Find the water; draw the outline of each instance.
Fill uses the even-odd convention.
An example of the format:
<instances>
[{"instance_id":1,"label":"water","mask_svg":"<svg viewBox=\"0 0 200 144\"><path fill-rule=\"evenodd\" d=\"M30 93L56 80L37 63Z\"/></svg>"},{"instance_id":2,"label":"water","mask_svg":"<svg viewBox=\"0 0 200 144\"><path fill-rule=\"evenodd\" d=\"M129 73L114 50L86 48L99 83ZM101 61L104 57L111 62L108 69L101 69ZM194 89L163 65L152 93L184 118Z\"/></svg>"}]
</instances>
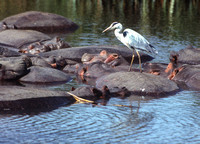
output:
<instances>
[{"instance_id":1,"label":"water","mask_svg":"<svg viewBox=\"0 0 200 144\"><path fill-rule=\"evenodd\" d=\"M0 115L0 143L200 143L200 128L200 92L184 90L174 95L158 99L147 97L132 96L124 99L116 98L111 98L106 106L94 106L83 104L74 104L70 106L64 106L52 111L47 112L24 114L6 114ZM24 0L10 1L2 0L0 4L0 19L18 13L30 10L36 10L56 13L67 17L81 26L75 33L65 35L65 40L69 42L72 46L99 45L122 45L115 37L113 32L102 34L101 32L114 21L120 22L126 27L136 30L148 39L158 50L160 54L152 62L163 62L168 63L169 52L173 50L177 51L191 44L195 47L200 47L200 0L184 0L180 1L176 0L167 1L153 0L155 1L144 0L140 1L134 0L68 0L69 1L61 0ZM51 89L68 90L73 86L77 87L82 85L75 80L62 85L51 87ZM118 107L112 105L114 104L131 105L136 106L140 105L140 108Z\"/></svg>"}]
</instances>

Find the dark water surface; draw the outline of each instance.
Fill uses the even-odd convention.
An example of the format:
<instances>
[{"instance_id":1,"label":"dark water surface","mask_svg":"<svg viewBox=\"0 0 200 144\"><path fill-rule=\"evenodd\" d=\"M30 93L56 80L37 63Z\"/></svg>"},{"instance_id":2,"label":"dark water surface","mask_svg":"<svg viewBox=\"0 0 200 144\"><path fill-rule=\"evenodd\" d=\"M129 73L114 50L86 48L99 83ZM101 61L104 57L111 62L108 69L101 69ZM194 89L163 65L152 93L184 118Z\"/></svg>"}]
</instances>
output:
<instances>
[{"instance_id":1,"label":"dark water surface","mask_svg":"<svg viewBox=\"0 0 200 144\"><path fill-rule=\"evenodd\" d=\"M184 90L174 95L159 99L155 99L148 97L142 97L132 96L125 99L113 98L109 101L107 106L92 107L91 105L81 104L74 104L70 106L62 107L46 113L13 115L9 114L0 115L0 143L96 143L200 143L200 92ZM149 40L159 51L159 55L152 62L163 62L168 63L169 52L173 50L177 51L184 48L190 44L196 47L200 47L200 0L194 0L136 0L66 0L0 0L0 19L22 12L32 10L36 10L60 14L79 24L80 28L74 33L66 35L66 40L73 46L98 45L122 45L115 37L113 32L102 34L101 32L114 21L120 22L126 27L136 30ZM49 88L63 90L70 89L71 86L81 86L74 80L66 84ZM118 104L138 106L139 102L140 108L117 107L112 104Z\"/></svg>"}]
</instances>

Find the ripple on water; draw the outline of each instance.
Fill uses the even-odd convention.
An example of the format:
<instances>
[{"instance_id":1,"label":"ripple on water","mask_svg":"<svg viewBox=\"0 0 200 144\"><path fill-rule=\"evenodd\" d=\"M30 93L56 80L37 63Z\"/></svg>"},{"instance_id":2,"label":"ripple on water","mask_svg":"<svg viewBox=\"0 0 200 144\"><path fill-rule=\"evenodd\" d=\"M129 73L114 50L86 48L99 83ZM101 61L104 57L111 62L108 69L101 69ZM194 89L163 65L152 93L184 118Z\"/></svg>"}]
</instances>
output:
<instances>
[{"instance_id":1,"label":"ripple on water","mask_svg":"<svg viewBox=\"0 0 200 144\"><path fill-rule=\"evenodd\" d=\"M8 138L10 143L15 142L54 142L58 141L63 142L92 142L90 143L99 142L120 142L123 138L127 137L131 137L135 132L144 127L148 122L152 120L153 116L148 113L137 113L136 110L131 111L131 109L126 107L104 106L100 106L92 107L91 105L81 104L75 104L68 107L62 107L58 109L51 112L46 113L42 113L38 115L14 115L1 119L1 129L6 130L3 133L8 136L0 140L3 142L7 142ZM119 100L115 99L110 101L110 103L115 102L119 103ZM4 137L1 133L0 138Z\"/></svg>"},{"instance_id":2,"label":"ripple on water","mask_svg":"<svg viewBox=\"0 0 200 144\"><path fill-rule=\"evenodd\" d=\"M191 96L191 92L182 92L178 95L159 99L153 99L145 101L141 101L139 113L136 108L131 109L127 107L120 107L112 106L112 104L130 105L129 99L121 99L113 98L109 101L107 106L101 106L92 107L91 105L83 104L76 104L66 107L61 107L51 112L41 113L37 115L2 115L0 123L0 143L53 143L57 142L70 143L130 143L134 142L137 143L171 143L175 142L179 143L186 142L194 142L199 140L199 132L200 120L199 113L200 109L199 105L200 99L198 94ZM132 105L137 106L137 100L133 100Z\"/></svg>"}]
</instances>

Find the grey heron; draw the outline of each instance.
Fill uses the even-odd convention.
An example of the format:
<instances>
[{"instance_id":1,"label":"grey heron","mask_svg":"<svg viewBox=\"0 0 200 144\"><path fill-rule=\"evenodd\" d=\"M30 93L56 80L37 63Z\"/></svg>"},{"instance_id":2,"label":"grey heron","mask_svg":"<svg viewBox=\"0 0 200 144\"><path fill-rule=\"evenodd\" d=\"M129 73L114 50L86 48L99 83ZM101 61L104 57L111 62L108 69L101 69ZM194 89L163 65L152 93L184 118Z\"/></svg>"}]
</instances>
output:
<instances>
[{"instance_id":1,"label":"grey heron","mask_svg":"<svg viewBox=\"0 0 200 144\"><path fill-rule=\"evenodd\" d=\"M155 54L157 54L158 53L154 47L140 34L133 30L127 28L122 32L123 27L121 23L115 22L114 21L111 25L102 32L103 33L109 30L115 30L114 33L118 40L120 41L131 50L135 50L137 54L139 59L140 71L141 72L142 72L141 65L141 60L140 55L138 51L144 51L148 53ZM130 72L133 63L134 57L134 52L132 58L131 63L129 69Z\"/></svg>"}]
</instances>

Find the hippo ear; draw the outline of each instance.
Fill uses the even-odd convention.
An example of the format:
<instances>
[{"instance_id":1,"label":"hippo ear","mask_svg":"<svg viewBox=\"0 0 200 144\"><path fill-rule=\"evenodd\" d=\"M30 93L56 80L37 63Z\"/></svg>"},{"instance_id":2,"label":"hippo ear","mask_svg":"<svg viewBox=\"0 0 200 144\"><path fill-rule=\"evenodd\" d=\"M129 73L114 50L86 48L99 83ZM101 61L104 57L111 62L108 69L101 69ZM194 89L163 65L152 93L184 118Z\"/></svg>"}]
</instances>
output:
<instances>
[{"instance_id":1,"label":"hippo ear","mask_svg":"<svg viewBox=\"0 0 200 144\"><path fill-rule=\"evenodd\" d=\"M100 98L102 96L102 92L99 90L95 88L92 88L91 90L93 93L95 97Z\"/></svg>"},{"instance_id":2,"label":"hippo ear","mask_svg":"<svg viewBox=\"0 0 200 144\"><path fill-rule=\"evenodd\" d=\"M170 54L170 59L169 57L170 61L171 62L174 64L177 64L178 59L179 55L177 52L173 51L171 51Z\"/></svg>"},{"instance_id":3,"label":"hippo ear","mask_svg":"<svg viewBox=\"0 0 200 144\"><path fill-rule=\"evenodd\" d=\"M74 91L76 89L73 87L72 86L71 91Z\"/></svg>"}]
</instances>

